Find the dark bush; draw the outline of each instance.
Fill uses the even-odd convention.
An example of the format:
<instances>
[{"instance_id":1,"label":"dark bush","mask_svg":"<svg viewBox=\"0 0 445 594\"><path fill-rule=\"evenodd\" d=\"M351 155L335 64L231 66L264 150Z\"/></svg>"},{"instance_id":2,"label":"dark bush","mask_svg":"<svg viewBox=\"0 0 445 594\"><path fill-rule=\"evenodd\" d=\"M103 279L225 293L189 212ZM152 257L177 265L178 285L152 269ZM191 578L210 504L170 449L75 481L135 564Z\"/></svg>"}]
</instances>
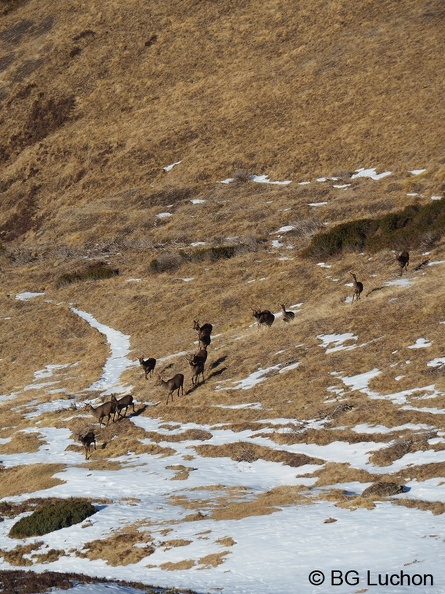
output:
<instances>
[{"instance_id":1,"label":"dark bush","mask_svg":"<svg viewBox=\"0 0 445 594\"><path fill-rule=\"evenodd\" d=\"M205 248L199 249L190 254L189 254L188 258L192 261L202 261L206 260L215 261L223 259L229 259L235 256L237 252L237 246L213 246L215 247Z\"/></svg>"},{"instance_id":2,"label":"dark bush","mask_svg":"<svg viewBox=\"0 0 445 594\"><path fill-rule=\"evenodd\" d=\"M399 249L408 247L413 249L419 247L423 244L438 241L445 231L445 201L434 201L425 205L414 204L407 206L401 211L385 215L378 219L362 219L341 224L336 226L329 231L315 235L308 248L302 254L311 257L328 257L350 249L355 251L366 250L373 252L386 248Z\"/></svg>"},{"instance_id":3,"label":"dark bush","mask_svg":"<svg viewBox=\"0 0 445 594\"><path fill-rule=\"evenodd\" d=\"M181 265L183 261L182 255L165 253L154 259L150 263L149 268L151 272L158 273L164 272L173 271L177 270Z\"/></svg>"},{"instance_id":4,"label":"dark bush","mask_svg":"<svg viewBox=\"0 0 445 594\"><path fill-rule=\"evenodd\" d=\"M24 517L14 524L9 533L10 537L24 538L32 536L38 536L73 525L82 521L97 512L95 507L90 503L83 499L70 498L66 500L53 501L44 505L29 516Z\"/></svg>"},{"instance_id":5,"label":"dark bush","mask_svg":"<svg viewBox=\"0 0 445 594\"><path fill-rule=\"evenodd\" d=\"M119 274L119 270L111 267L107 264L103 262L97 262L88 266L86 269L69 273L62 274L59 278L57 282L58 287L71 284L75 282L80 282L90 280L101 280L110 278Z\"/></svg>"}]
</instances>

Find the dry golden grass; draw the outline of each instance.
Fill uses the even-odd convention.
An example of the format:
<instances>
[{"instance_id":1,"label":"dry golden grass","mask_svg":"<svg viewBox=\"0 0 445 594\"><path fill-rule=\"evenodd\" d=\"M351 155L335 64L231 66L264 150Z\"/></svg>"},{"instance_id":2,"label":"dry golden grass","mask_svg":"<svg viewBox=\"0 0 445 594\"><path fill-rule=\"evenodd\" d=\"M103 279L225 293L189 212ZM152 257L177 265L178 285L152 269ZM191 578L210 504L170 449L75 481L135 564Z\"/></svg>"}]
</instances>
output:
<instances>
[{"instance_id":1,"label":"dry golden grass","mask_svg":"<svg viewBox=\"0 0 445 594\"><path fill-rule=\"evenodd\" d=\"M444 8L441 0L349 3L311 0L303 5L273 0L164 3L90 1L87 6L29 0L5 7L0 27L1 103L9 115L0 119L1 208L0 219L0 269L2 273L0 367L1 395L16 394L13 401L2 399L0 433L2 454L36 451L42 441L38 433L25 433L38 422L72 431L70 450L83 451L76 435L90 427L95 429L99 447L85 463L91 472L120 469L123 463L113 460L130 452L169 457L176 442L197 441L179 464L171 465L174 480L187 480L196 454L248 462L263 459L295 467L318 463L315 489L279 487L252 498L246 490L216 486L197 499L176 496L170 502L191 511L184 521L235 519L272 513L284 505L304 505L323 497L349 509L375 507L371 498L348 495L334 487L339 482L375 483L382 475L284 450L286 445L379 442L369 462L385 468L409 452L442 448L428 443L429 433L397 429L407 423L440 429L442 416L420 408L443 408L444 394L433 395L428 385L445 392L444 369L428 367L429 360L443 356L443 265L412 271L424 259L445 260L445 242L431 237L411 253L410 287L386 284L399 279L394 246L373 254L347 252L329 259L326 269L300 255L313 235L338 223L395 212L415 201L425 204L445 191L443 135L437 123L444 120ZM138 415L157 417L163 432L145 432L127 419L100 429L82 405L100 394L84 391L100 378L109 350L105 337L71 311L71 306L91 314L102 323L130 336L133 365L121 380L132 387ZM89 546L87 556L117 565L137 562L151 552L151 536L132 526ZM63 464L0 468L2 498L52 487ZM193 389L185 353L197 351L193 319L215 324L204 383ZM139 356L169 357L156 370L170 377L179 372L186 374L185 396L168 405L154 378L146 380L137 360ZM114 278L60 285L60 278L93 262L104 261L120 271ZM240 433L247 429L284 447L278 450L244 440L218 447L208 442L216 426ZM288 307L300 303L294 322L286 326L278 316L271 329L256 329L251 310L258 307L278 312L283 301ZM425 480L443 476L443 462L416 465L384 477L389 481ZM49 378L68 392L49 396L45 389L25 390L46 365L64 365ZM206 568L223 562L228 550L199 559L163 564L162 569ZM36 418L23 416L48 399L72 399L77 409L53 411ZM375 369L381 372L367 384L375 399L343 380ZM349 177L357 168L371 166L393 174L378 181ZM352 333L339 351L323 347L322 335ZM361 301L351 304L350 271L366 285ZM250 182L250 174L268 174L272 180L293 180L286 187ZM235 249L232 259L216 259L203 251L225 246ZM239 383L259 369L268 370L253 388L242 390ZM404 500L401 504L442 513L442 504ZM402 409L393 395L419 387L405 399L413 409ZM22 291L44 292L44 296L23 302L13 298ZM8 562L25 563L27 550L18 548ZM392 432L360 433L359 426L386 427ZM321 176L336 176L345 189L315 179ZM410 349L420 336L431 342L429 349ZM57 557L56 551L32 556L45 562ZM324 421L323 429L306 428L310 420ZM202 429L180 430L183 423L202 424ZM162 261L163 272L153 271L152 260ZM408 171L422 167L428 171L414 177ZM170 539L164 547L188 544ZM162 167L181 160L169 173ZM233 184L218 183L232 175ZM234 545L228 536L220 546ZM266 420L285 419L280 425Z\"/></svg>"},{"instance_id":2,"label":"dry golden grass","mask_svg":"<svg viewBox=\"0 0 445 594\"><path fill-rule=\"evenodd\" d=\"M77 552L78 557L85 557L89 559L106 559L107 563L113 566L119 566L133 564L150 555L155 551L153 544L153 540L149 533L139 531L137 525L130 525L115 533L111 537L86 543L82 552Z\"/></svg>"},{"instance_id":3,"label":"dry golden grass","mask_svg":"<svg viewBox=\"0 0 445 594\"><path fill-rule=\"evenodd\" d=\"M50 488L65 482L53 476L65 469L65 464L32 464L24 466L18 466L10 468L0 468L1 481L0 488L0 498L10 497L24 493L31 493Z\"/></svg>"}]
</instances>

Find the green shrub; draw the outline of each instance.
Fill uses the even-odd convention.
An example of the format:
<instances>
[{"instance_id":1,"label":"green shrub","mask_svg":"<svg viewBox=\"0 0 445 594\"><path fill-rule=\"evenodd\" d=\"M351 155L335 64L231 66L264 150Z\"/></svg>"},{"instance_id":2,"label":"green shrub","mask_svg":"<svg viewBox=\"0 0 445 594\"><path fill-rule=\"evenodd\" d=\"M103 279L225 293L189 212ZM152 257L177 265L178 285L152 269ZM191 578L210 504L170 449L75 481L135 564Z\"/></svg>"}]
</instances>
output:
<instances>
[{"instance_id":1,"label":"green shrub","mask_svg":"<svg viewBox=\"0 0 445 594\"><path fill-rule=\"evenodd\" d=\"M73 525L82 521L92 515L97 511L93 505L84 499L71 498L66 500L56 500L46 504L28 516L21 519L13 525L9 533L10 537L24 538L31 536L38 536Z\"/></svg>"},{"instance_id":2,"label":"green shrub","mask_svg":"<svg viewBox=\"0 0 445 594\"><path fill-rule=\"evenodd\" d=\"M357 251L366 250L373 252L386 248L417 248L426 243L430 244L440 239L445 231L445 201L431 201L433 202L422 206L418 204L409 205L399 212L387 214L377 219L363 219L340 224L327 231L314 236L308 248L302 254L311 257L328 257L349 250Z\"/></svg>"},{"instance_id":3,"label":"green shrub","mask_svg":"<svg viewBox=\"0 0 445 594\"><path fill-rule=\"evenodd\" d=\"M103 262L97 262L90 265L85 269L69 273L62 274L59 278L57 282L58 287L71 284L76 282L80 282L90 280L101 280L110 278L119 274L119 270L111 267Z\"/></svg>"}]
</instances>

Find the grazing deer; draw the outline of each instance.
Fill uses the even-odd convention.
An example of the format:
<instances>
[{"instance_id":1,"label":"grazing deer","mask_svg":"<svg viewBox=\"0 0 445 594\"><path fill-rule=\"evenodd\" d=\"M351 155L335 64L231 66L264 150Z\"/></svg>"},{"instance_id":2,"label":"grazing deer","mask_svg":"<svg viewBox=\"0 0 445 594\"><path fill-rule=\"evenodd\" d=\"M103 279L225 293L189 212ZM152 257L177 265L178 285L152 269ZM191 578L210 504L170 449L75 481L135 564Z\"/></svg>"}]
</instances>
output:
<instances>
[{"instance_id":1,"label":"grazing deer","mask_svg":"<svg viewBox=\"0 0 445 594\"><path fill-rule=\"evenodd\" d=\"M410 259L409 252L405 250L398 255L396 259L400 267L400 275L401 277L404 269L407 273L407 271L409 263L409 257Z\"/></svg>"},{"instance_id":2,"label":"grazing deer","mask_svg":"<svg viewBox=\"0 0 445 594\"><path fill-rule=\"evenodd\" d=\"M116 409L116 400L113 396L111 400L95 408L90 404L87 405L87 409L96 417L101 427L104 418L107 417L107 421L106 425L108 426L111 415L113 415L113 422L115 417Z\"/></svg>"},{"instance_id":3,"label":"grazing deer","mask_svg":"<svg viewBox=\"0 0 445 594\"><path fill-rule=\"evenodd\" d=\"M353 286L354 292L352 297L352 301L360 299L360 294L362 293L363 289L363 283L359 281L358 282L356 276L354 273L350 273L353 278Z\"/></svg>"},{"instance_id":4,"label":"grazing deer","mask_svg":"<svg viewBox=\"0 0 445 594\"><path fill-rule=\"evenodd\" d=\"M261 311L257 310L253 311L253 315L257 320L258 325L260 326L265 325L269 327L274 323L275 317L269 310L265 310Z\"/></svg>"},{"instance_id":5,"label":"grazing deer","mask_svg":"<svg viewBox=\"0 0 445 594\"><path fill-rule=\"evenodd\" d=\"M154 358L150 358L144 359L143 357L139 357L139 362L143 369L145 373L145 379L147 380L149 375L151 377L156 365L156 359Z\"/></svg>"},{"instance_id":6,"label":"grazing deer","mask_svg":"<svg viewBox=\"0 0 445 594\"><path fill-rule=\"evenodd\" d=\"M83 444L85 451L85 459L88 460L91 449L91 446L94 445L94 449L96 450L96 439L95 435L93 431L90 431L84 435L79 435L79 439L82 444Z\"/></svg>"},{"instance_id":7,"label":"grazing deer","mask_svg":"<svg viewBox=\"0 0 445 594\"><path fill-rule=\"evenodd\" d=\"M295 313L291 311L287 311L285 308L284 304L281 304L281 306L283 313L283 321L287 323L291 322L295 317Z\"/></svg>"},{"instance_id":8,"label":"grazing deer","mask_svg":"<svg viewBox=\"0 0 445 594\"><path fill-rule=\"evenodd\" d=\"M158 379L155 385L163 387L168 392L167 396L167 400L166 405L168 402L171 395L173 401L173 393L176 389L178 398L181 390L181 395L183 395L183 391L184 375L179 373L170 379L165 381L158 373Z\"/></svg>"},{"instance_id":9,"label":"grazing deer","mask_svg":"<svg viewBox=\"0 0 445 594\"><path fill-rule=\"evenodd\" d=\"M135 410L134 401L132 394L128 394L117 400L113 394L112 398L116 403L116 411L118 415L118 418L123 417L121 416L126 416L127 410L129 406L132 406L133 412L134 414ZM125 408L125 411L123 415L121 415L121 411Z\"/></svg>"}]
</instances>

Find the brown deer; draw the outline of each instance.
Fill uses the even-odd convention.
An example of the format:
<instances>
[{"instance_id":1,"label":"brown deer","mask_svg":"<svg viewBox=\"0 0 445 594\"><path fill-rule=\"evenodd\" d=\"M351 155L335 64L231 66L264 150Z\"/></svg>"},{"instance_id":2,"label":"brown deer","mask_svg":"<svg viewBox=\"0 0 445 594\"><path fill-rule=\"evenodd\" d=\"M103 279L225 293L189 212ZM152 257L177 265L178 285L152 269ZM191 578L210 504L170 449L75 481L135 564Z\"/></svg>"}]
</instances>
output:
<instances>
[{"instance_id":1,"label":"brown deer","mask_svg":"<svg viewBox=\"0 0 445 594\"><path fill-rule=\"evenodd\" d=\"M407 272L410 257L408 251L404 250L398 255L396 259L400 267L400 276L402 276L403 271Z\"/></svg>"},{"instance_id":2,"label":"brown deer","mask_svg":"<svg viewBox=\"0 0 445 594\"><path fill-rule=\"evenodd\" d=\"M145 374L145 379L147 380L149 375L151 377L154 370L156 366L156 359L154 358L150 358L144 359L143 357L139 357L139 362L143 369Z\"/></svg>"},{"instance_id":3,"label":"brown deer","mask_svg":"<svg viewBox=\"0 0 445 594\"><path fill-rule=\"evenodd\" d=\"M281 306L283 313L283 321L287 323L291 322L295 317L295 313L291 311L287 311L284 304L281 304Z\"/></svg>"},{"instance_id":4,"label":"brown deer","mask_svg":"<svg viewBox=\"0 0 445 594\"><path fill-rule=\"evenodd\" d=\"M83 444L85 451L85 459L88 460L92 445L94 445L94 449L96 450L96 439L95 435L93 431L89 431L84 435L79 435L79 439L82 444Z\"/></svg>"},{"instance_id":5,"label":"brown deer","mask_svg":"<svg viewBox=\"0 0 445 594\"><path fill-rule=\"evenodd\" d=\"M205 364L208 354L206 348L201 348L197 353L192 356L188 356L187 359L188 361L192 360L195 364L201 362Z\"/></svg>"},{"instance_id":6,"label":"brown deer","mask_svg":"<svg viewBox=\"0 0 445 594\"><path fill-rule=\"evenodd\" d=\"M100 427L105 417L108 419L106 425L108 426L110 419L111 415L113 415L113 422L116 411L116 400L113 396L111 400L95 408L91 404L87 404L87 409L96 417L99 422Z\"/></svg>"},{"instance_id":7,"label":"brown deer","mask_svg":"<svg viewBox=\"0 0 445 594\"><path fill-rule=\"evenodd\" d=\"M203 349L209 346L211 342L211 335L213 328L212 324L206 323L201 326L198 320L194 320L194 324L193 329L198 332L198 339L200 348Z\"/></svg>"},{"instance_id":8,"label":"brown deer","mask_svg":"<svg viewBox=\"0 0 445 594\"><path fill-rule=\"evenodd\" d=\"M201 327L198 320L194 320L194 324L193 328L200 334L210 335L212 332L213 328L212 324L208 323L204 323Z\"/></svg>"},{"instance_id":9,"label":"brown deer","mask_svg":"<svg viewBox=\"0 0 445 594\"><path fill-rule=\"evenodd\" d=\"M158 379L155 385L160 386L167 391L167 400L166 404L168 404L170 395L173 403L173 393L176 389L178 398L181 390L181 395L183 395L183 391L184 375L178 372L175 376L168 380L163 380L162 376L158 373Z\"/></svg>"},{"instance_id":10,"label":"brown deer","mask_svg":"<svg viewBox=\"0 0 445 594\"><path fill-rule=\"evenodd\" d=\"M354 273L350 272L350 273L353 278L353 286L354 292L352 297L352 301L360 299L360 295L363 291L363 283L359 281L358 282L356 276Z\"/></svg>"},{"instance_id":11,"label":"brown deer","mask_svg":"<svg viewBox=\"0 0 445 594\"><path fill-rule=\"evenodd\" d=\"M192 385L194 386L198 385L199 381L199 376L202 375L202 382L206 381L204 375L205 367L205 359L197 354L198 355L190 356L186 357L187 360L192 370ZM206 354L208 352L204 351Z\"/></svg>"},{"instance_id":12,"label":"brown deer","mask_svg":"<svg viewBox=\"0 0 445 594\"><path fill-rule=\"evenodd\" d=\"M134 414L135 410L134 401L132 394L128 394L117 400L113 394L112 398L116 403L116 411L118 415L118 418L126 416L128 407L131 406ZM124 408L126 410L122 416L121 412Z\"/></svg>"},{"instance_id":13,"label":"brown deer","mask_svg":"<svg viewBox=\"0 0 445 594\"><path fill-rule=\"evenodd\" d=\"M261 310L255 310L257 311L253 311L253 315L256 319L259 326L265 326L271 327L275 319L275 316L268 310L259 311Z\"/></svg>"}]
</instances>

